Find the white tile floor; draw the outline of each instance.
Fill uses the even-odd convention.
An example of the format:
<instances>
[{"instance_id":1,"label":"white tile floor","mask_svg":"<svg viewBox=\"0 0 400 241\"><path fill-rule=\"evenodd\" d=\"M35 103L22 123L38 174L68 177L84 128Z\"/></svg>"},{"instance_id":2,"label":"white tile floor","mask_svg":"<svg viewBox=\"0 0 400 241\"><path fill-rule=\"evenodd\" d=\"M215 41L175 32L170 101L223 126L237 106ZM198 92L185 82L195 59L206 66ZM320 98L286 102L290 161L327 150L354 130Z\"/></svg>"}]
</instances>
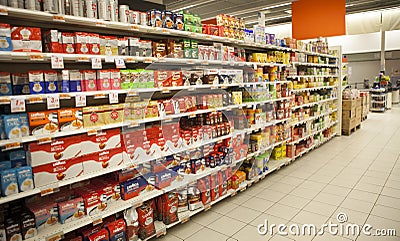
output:
<instances>
[{"instance_id":1,"label":"white tile floor","mask_svg":"<svg viewBox=\"0 0 400 241\"><path fill-rule=\"evenodd\" d=\"M350 136L338 137L284 168L270 175L244 192L224 200L212 207L209 211L200 213L184 224L180 224L167 231L167 235L156 240L161 241L198 241L202 240L213 241L227 240L232 241L266 241L311 240L315 241L324 240L355 240L359 241L376 240L400 240L400 107L396 107L385 114L370 114L367 121L362 123L362 128ZM258 235L256 227L267 219L269 224L283 224L292 225L312 224L319 226L330 221L338 225L337 217L338 213L344 213L349 217L347 222L361 225L368 224L372 225L372 233L377 229L390 228L395 228L397 236L387 237L368 236L362 233L358 235L333 235L326 233L322 236L269 235Z\"/></svg>"}]
</instances>

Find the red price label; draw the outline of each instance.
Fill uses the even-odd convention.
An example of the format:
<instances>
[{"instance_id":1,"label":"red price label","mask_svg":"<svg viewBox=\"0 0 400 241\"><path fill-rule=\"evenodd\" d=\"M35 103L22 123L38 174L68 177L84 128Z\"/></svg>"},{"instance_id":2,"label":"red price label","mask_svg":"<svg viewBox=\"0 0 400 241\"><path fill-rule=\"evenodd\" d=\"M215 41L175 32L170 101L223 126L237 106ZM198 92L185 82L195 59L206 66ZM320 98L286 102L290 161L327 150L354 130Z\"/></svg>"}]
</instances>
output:
<instances>
[{"instance_id":1,"label":"red price label","mask_svg":"<svg viewBox=\"0 0 400 241\"><path fill-rule=\"evenodd\" d=\"M53 17L53 21L60 22L65 22L65 17L62 15L54 15Z\"/></svg>"},{"instance_id":2,"label":"red price label","mask_svg":"<svg viewBox=\"0 0 400 241\"><path fill-rule=\"evenodd\" d=\"M75 103L76 107L82 107L86 106L86 95L84 94L76 94L75 99Z\"/></svg>"},{"instance_id":3,"label":"red price label","mask_svg":"<svg viewBox=\"0 0 400 241\"><path fill-rule=\"evenodd\" d=\"M91 59L92 63L92 69L102 69L102 62L100 57L95 57Z\"/></svg>"},{"instance_id":4,"label":"red price label","mask_svg":"<svg viewBox=\"0 0 400 241\"><path fill-rule=\"evenodd\" d=\"M24 112L26 111L25 98L23 97L11 97L10 101L11 107L11 112L13 113L20 112Z\"/></svg>"},{"instance_id":5,"label":"red price label","mask_svg":"<svg viewBox=\"0 0 400 241\"><path fill-rule=\"evenodd\" d=\"M60 108L60 100L58 95L52 95L47 97L47 108L50 109L56 109Z\"/></svg>"}]
</instances>

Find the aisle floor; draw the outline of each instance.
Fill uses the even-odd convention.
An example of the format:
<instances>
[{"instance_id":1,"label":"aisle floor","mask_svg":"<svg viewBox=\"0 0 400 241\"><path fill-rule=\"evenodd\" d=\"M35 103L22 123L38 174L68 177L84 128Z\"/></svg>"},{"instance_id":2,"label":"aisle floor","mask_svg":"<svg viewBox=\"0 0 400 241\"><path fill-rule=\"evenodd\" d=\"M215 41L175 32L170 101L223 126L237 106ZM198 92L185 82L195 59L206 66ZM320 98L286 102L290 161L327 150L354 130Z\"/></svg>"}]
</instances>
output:
<instances>
[{"instance_id":1,"label":"aisle floor","mask_svg":"<svg viewBox=\"0 0 400 241\"><path fill-rule=\"evenodd\" d=\"M400 240L400 107L396 108L383 114L379 113L371 113L358 131L350 136L338 137L276 172L269 175L263 180L238 195L226 199L215 205L208 211L198 214L185 224L180 224L167 231L167 235L156 240L161 241L199 241L203 240L212 241L220 241L224 240L233 241L297 240L301 241L340 240L346 241L351 240L363 241L372 240ZM268 224L285 224L289 226L293 224L313 224L318 227L330 221L339 225L337 218L339 213L347 214L348 220L344 224L372 225L371 234L378 229L395 228L397 236L386 237L368 236L362 233L358 235L332 235L328 233L314 236L274 235L259 235L256 227L268 220Z\"/></svg>"}]
</instances>

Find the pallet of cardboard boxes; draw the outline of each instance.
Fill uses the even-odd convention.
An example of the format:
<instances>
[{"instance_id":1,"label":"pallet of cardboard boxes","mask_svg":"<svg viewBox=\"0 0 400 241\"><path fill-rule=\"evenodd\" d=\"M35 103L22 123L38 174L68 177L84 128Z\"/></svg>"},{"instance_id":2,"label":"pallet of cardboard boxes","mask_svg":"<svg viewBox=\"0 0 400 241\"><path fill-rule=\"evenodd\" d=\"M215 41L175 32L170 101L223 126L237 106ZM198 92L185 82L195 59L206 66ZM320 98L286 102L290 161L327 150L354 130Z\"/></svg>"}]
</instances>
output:
<instances>
[{"instance_id":1,"label":"pallet of cardboard boxes","mask_svg":"<svg viewBox=\"0 0 400 241\"><path fill-rule=\"evenodd\" d=\"M355 99L345 100L343 100L342 105L342 133L345 135L349 135L353 132L361 127L362 107L362 99L363 98L359 97Z\"/></svg>"},{"instance_id":2,"label":"pallet of cardboard boxes","mask_svg":"<svg viewBox=\"0 0 400 241\"><path fill-rule=\"evenodd\" d=\"M362 99L361 108L362 106L362 114L361 112L362 121L366 120L369 112L370 104L370 99L369 92L360 92L360 95Z\"/></svg>"}]
</instances>

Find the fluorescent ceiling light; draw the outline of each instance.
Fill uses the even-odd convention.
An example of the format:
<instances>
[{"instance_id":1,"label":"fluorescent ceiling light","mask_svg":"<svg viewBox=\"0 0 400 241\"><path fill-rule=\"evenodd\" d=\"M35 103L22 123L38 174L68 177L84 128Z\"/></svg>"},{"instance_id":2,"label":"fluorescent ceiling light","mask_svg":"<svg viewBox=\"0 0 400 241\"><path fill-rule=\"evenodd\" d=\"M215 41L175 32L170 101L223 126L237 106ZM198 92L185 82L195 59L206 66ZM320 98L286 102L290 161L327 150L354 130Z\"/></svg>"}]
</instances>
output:
<instances>
[{"instance_id":1,"label":"fluorescent ceiling light","mask_svg":"<svg viewBox=\"0 0 400 241\"><path fill-rule=\"evenodd\" d=\"M215 0L206 0L208 1L204 1L193 4L179 8L171 10L169 11L176 12L188 9L202 5L212 2L215 2Z\"/></svg>"},{"instance_id":2,"label":"fluorescent ceiling light","mask_svg":"<svg viewBox=\"0 0 400 241\"><path fill-rule=\"evenodd\" d=\"M266 10L275 8L284 6L291 5L291 2L287 3L284 3L270 6L262 8L262 10Z\"/></svg>"},{"instance_id":3,"label":"fluorescent ceiling light","mask_svg":"<svg viewBox=\"0 0 400 241\"><path fill-rule=\"evenodd\" d=\"M265 21L269 21L281 19L291 17L291 15L286 15L284 16L275 17L271 18L265 19ZM254 20L252 21L247 22L246 20L246 24L249 24L258 22L258 20Z\"/></svg>"},{"instance_id":4,"label":"fluorescent ceiling light","mask_svg":"<svg viewBox=\"0 0 400 241\"><path fill-rule=\"evenodd\" d=\"M289 14L292 14L292 10L285 10L287 11L283 11Z\"/></svg>"}]
</instances>

